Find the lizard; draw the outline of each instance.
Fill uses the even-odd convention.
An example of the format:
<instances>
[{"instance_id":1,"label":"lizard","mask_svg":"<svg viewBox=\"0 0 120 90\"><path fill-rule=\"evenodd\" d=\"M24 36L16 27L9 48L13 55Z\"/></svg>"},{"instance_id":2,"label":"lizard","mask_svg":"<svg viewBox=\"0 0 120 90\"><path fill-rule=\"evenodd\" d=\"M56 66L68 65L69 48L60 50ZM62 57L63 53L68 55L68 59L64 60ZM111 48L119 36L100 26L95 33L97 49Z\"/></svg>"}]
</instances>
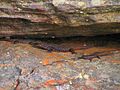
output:
<instances>
[{"instance_id":1,"label":"lizard","mask_svg":"<svg viewBox=\"0 0 120 90\"><path fill-rule=\"evenodd\" d=\"M16 39L8 38L4 39L8 41L9 41L15 44L18 43L26 43L31 45L32 47L46 50L49 52L55 51L60 52L71 52L72 54L76 54L78 53L74 51L77 50L82 50L90 48L96 46L94 47L98 46L102 46L102 47L108 44L109 42L110 44L110 40L107 39L110 39L109 35L108 37L102 37L100 40L99 36L97 39L97 36L95 40L93 36L92 38L88 37L90 38L86 37L88 38L84 37L85 38L81 37L83 39L76 39L76 40L81 42L82 43L86 42L87 44L86 46L82 45L84 46L75 47L77 46L74 47L74 45L71 47L67 46L68 44L65 46L53 43L49 43L45 41L38 40L32 39L18 39L14 38ZM98 54L102 52L96 52L94 53L89 55L85 55L83 54L82 56L78 56L77 59L83 59L92 61L93 58L97 58L100 59L100 56L104 56L105 55L100 55ZM120 41L119 43L119 38L118 37L118 41L114 41L116 40L114 39L115 40L111 39L111 42L113 42L113 44L116 42L118 42L117 45L119 45ZM73 43L75 40L72 41L70 37L70 39ZM96 40L98 39L99 41ZM114 46L116 45L112 45ZM104 53L103 51L102 53ZM113 39L113 36L112 37ZM69 42L69 39L68 40Z\"/></svg>"},{"instance_id":2,"label":"lizard","mask_svg":"<svg viewBox=\"0 0 120 90\"><path fill-rule=\"evenodd\" d=\"M13 44L20 43L30 44L32 47L41 49L46 50L49 52L55 51L58 52L71 52L72 54L76 54L75 49L75 48L69 47L65 46L67 47L64 46L52 43L49 43L38 40L33 40L29 39L25 40L27 39L12 39L8 38L6 39L5 40L5 41L9 41L13 43ZM81 47L77 48L77 49L83 50L84 49L90 48L86 46ZM3 40L4 40L4 39L3 38Z\"/></svg>"}]
</instances>

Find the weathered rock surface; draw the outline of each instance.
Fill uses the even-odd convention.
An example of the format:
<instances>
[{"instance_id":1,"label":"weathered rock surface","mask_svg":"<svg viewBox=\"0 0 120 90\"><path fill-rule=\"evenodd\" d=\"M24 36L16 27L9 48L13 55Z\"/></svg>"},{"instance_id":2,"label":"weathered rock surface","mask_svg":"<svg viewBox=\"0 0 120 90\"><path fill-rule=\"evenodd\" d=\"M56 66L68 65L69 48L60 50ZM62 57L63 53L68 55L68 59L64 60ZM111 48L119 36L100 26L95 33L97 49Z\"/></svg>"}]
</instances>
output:
<instances>
[{"instance_id":1,"label":"weathered rock surface","mask_svg":"<svg viewBox=\"0 0 120 90\"><path fill-rule=\"evenodd\" d=\"M32 36L41 37L53 37L51 38L57 37L76 36L92 36L104 34L120 33L120 1L118 0L34 0L36 1L30 0L1 0L0 3L0 36L10 36L15 35Z\"/></svg>"},{"instance_id":2,"label":"weathered rock surface","mask_svg":"<svg viewBox=\"0 0 120 90\"><path fill-rule=\"evenodd\" d=\"M96 58L95 57L91 63L89 60L81 59L77 60L71 59L77 56L68 52L66 53L59 52L54 52L50 53L44 50L38 49L36 49L27 44L13 44L9 42L1 41L0 42L0 90L49 90L53 89L58 90L92 90L119 90L120 88L120 52L118 49L114 48L106 47L107 48L101 47L96 47L90 48L86 50L77 50L78 54L79 52L78 57L81 53L88 54L96 52L106 52L110 54L111 55L107 55L100 57L100 59Z\"/></svg>"},{"instance_id":3,"label":"weathered rock surface","mask_svg":"<svg viewBox=\"0 0 120 90\"><path fill-rule=\"evenodd\" d=\"M76 50L77 54L72 54L69 52L52 52L50 53L45 50L34 48L28 44L19 44L21 43L14 44L10 42L4 41L0 41L0 90L52 90L50 89L59 90L120 90L120 44L119 35L117 39L113 38L113 37L101 40L97 39L94 41L93 37L89 37L75 41L67 41L61 44L62 40L59 40L59 45L70 47L71 46L77 48L77 47L90 45L93 46L84 50ZM80 36L92 36L96 35L107 34L120 33L120 0L0 0L0 37L20 36L25 38L32 37L38 38L45 37L50 37L54 38L57 37ZM86 59L77 58L83 55L89 55L96 53L100 54L100 59L94 58L92 62ZM99 42L95 41L98 40Z\"/></svg>"}]
</instances>

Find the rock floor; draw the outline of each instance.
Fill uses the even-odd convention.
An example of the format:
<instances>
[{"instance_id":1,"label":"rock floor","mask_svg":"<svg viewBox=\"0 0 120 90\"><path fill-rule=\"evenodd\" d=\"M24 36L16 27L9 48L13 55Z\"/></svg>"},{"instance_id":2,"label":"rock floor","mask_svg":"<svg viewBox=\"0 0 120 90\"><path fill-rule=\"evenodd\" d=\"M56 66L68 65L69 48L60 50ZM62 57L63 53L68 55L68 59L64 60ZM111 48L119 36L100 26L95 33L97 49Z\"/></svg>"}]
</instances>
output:
<instances>
[{"instance_id":1,"label":"rock floor","mask_svg":"<svg viewBox=\"0 0 120 90\"><path fill-rule=\"evenodd\" d=\"M0 41L0 90L120 90L120 52L118 49L110 48L90 48L92 49L81 51L83 50L77 50L79 56L82 53L89 54L87 53L92 53L96 51L103 51L109 53L109 55L101 56L100 59L96 58L94 58L91 62L88 60L81 59L77 60L73 59L77 56L68 52L65 53L61 52L52 52L50 53L44 50L34 48L27 44L13 44L9 42L4 41Z\"/></svg>"}]
</instances>

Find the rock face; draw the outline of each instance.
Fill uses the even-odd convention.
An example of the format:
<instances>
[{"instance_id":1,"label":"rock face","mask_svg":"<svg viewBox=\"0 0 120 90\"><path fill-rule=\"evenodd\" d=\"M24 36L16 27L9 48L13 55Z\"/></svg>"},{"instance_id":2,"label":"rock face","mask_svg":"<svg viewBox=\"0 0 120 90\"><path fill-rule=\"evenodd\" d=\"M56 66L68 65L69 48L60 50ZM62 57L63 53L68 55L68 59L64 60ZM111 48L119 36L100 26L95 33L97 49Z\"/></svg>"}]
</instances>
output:
<instances>
[{"instance_id":1,"label":"rock face","mask_svg":"<svg viewBox=\"0 0 120 90\"><path fill-rule=\"evenodd\" d=\"M107 34L120 33L120 0L33 0L1 0L0 3L0 36L3 37L9 36L13 36L42 37L53 37L51 38L58 37L79 36L91 36Z\"/></svg>"},{"instance_id":2,"label":"rock face","mask_svg":"<svg viewBox=\"0 0 120 90\"><path fill-rule=\"evenodd\" d=\"M8 42L4 41L0 41L0 90L120 90L120 49L118 49L107 47L97 47L91 48L84 50L77 50L77 55L72 54L68 52L69 53L57 52L51 52L51 53L41 49L38 49L34 48L27 44L15 44ZM82 53L83 52L89 55L95 53L95 52L99 52L100 59L96 58L94 58L91 63L90 61L85 59L81 59L75 60L74 58L80 57ZM69 45L71 44L67 42Z\"/></svg>"}]
</instances>

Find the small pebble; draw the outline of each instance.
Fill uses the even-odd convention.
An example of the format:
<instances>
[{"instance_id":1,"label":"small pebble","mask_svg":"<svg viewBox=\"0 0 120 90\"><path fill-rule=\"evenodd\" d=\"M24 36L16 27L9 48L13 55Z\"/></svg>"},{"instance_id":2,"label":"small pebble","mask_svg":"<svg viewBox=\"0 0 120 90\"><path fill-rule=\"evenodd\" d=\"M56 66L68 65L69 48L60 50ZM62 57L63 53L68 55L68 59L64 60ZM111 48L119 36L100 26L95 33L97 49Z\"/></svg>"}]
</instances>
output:
<instances>
[{"instance_id":1,"label":"small pebble","mask_svg":"<svg viewBox=\"0 0 120 90\"><path fill-rule=\"evenodd\" d=\"M89 79L89 75L85 74L83 77L86 79Z\"/></svg>"}]
</instances>

